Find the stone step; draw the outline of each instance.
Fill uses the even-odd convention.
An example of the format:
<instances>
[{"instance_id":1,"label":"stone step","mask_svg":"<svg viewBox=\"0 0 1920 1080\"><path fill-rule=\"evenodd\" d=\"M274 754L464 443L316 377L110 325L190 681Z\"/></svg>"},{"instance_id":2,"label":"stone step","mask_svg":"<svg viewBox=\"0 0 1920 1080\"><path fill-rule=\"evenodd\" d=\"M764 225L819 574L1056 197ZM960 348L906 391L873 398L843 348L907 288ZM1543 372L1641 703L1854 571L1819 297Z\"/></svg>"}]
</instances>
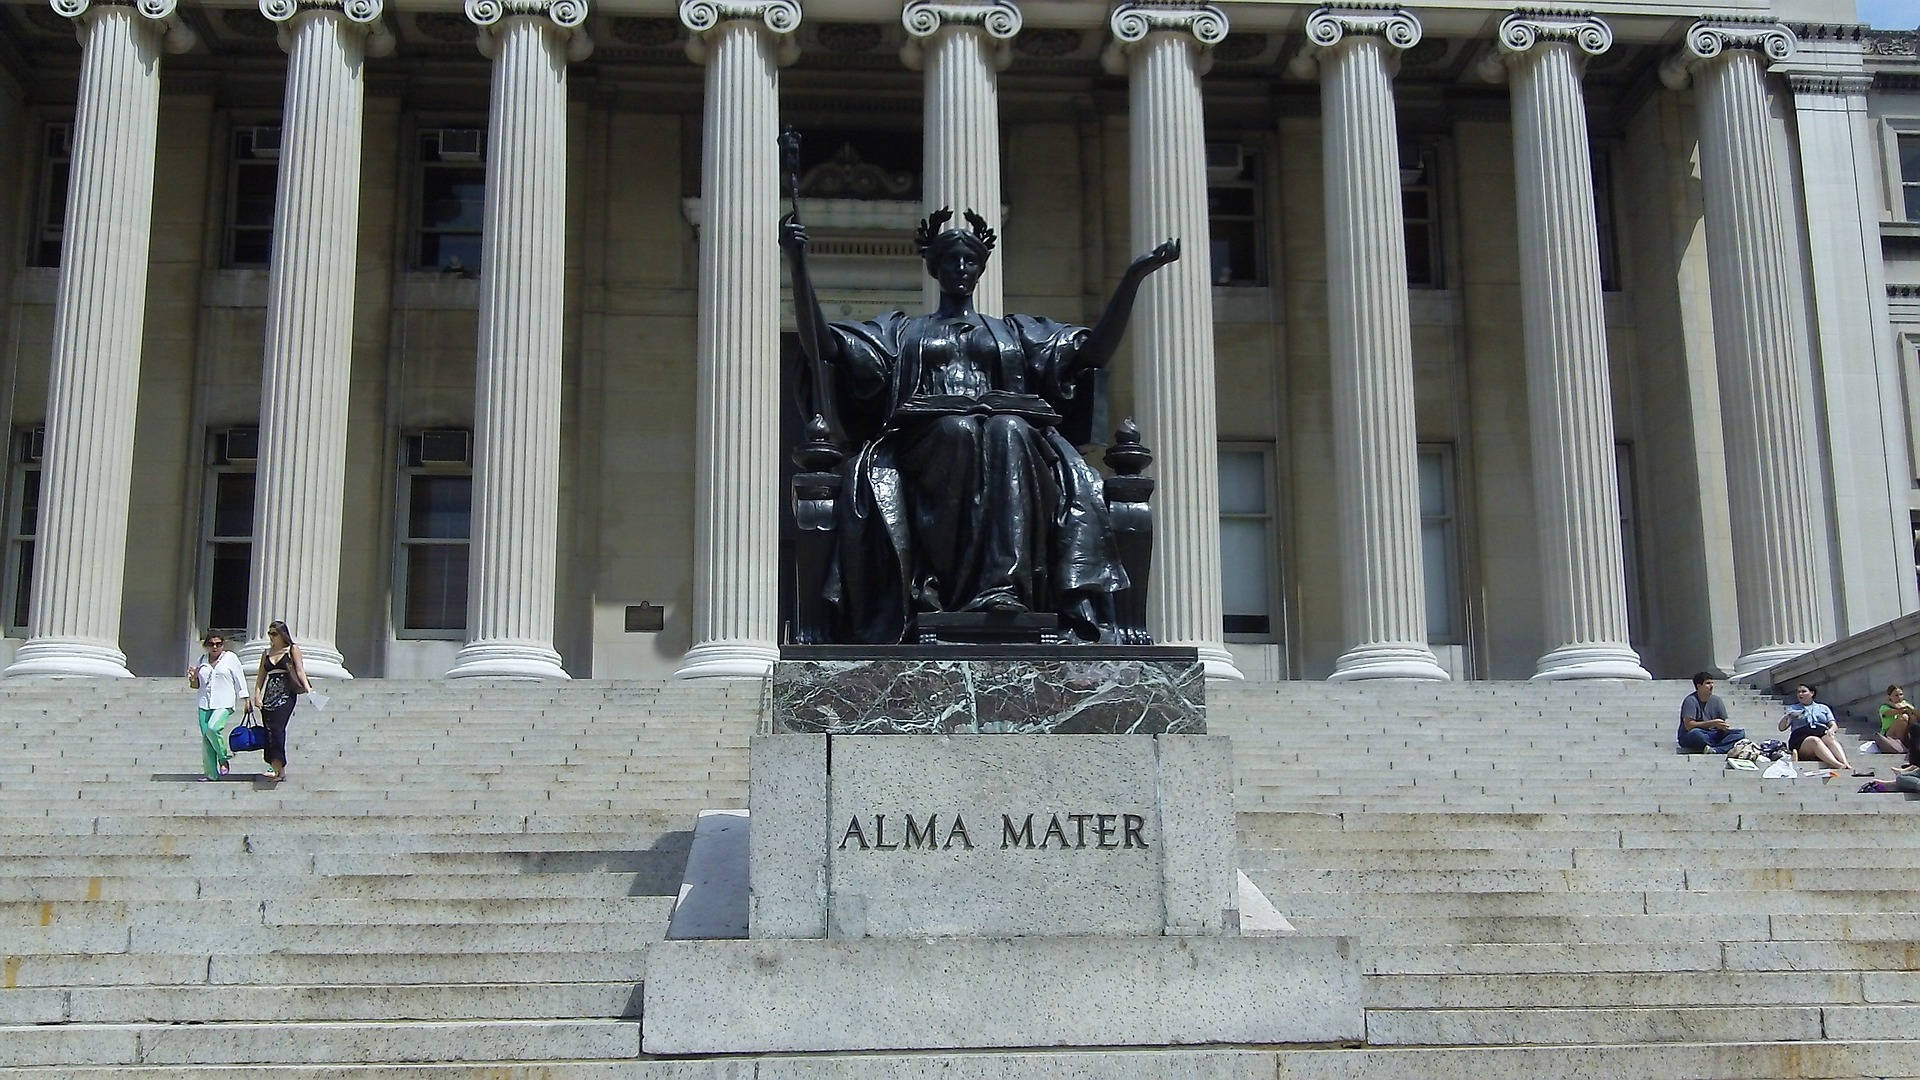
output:
<instances>
[{"instance_id":1,"label":"stone step","mask_svg":"<svg viewBox=\"0 0 1920 1080\"><path fill-rule=\"evenodd\" d=\"M477 951L438 953L415 950L404 953L274 953L270 962L255 954L175 954L86 953L8 957L5 971L13 987L224 985L293 985L493 983L640 982L644 976L645 940L634 940L632 950L516 953L484 950L484 942L474 944Z\"/></svg>"},{"instance_id":2,"label":"stone step","mask_svg":"<svg viewBox=\"0 0 1920 1080\"><path fill-rule=\"evenodd\" d=\"M515 1019L638 1018L638 985L625 982L525 983L526 984L255 986L238 995L228 986L116 987L0 991L0 1024L87 1023L173 1023Z\"/></svg>"},{"instance_id":3,"label":"stone step","mask_svg":"<svg viewBox=\"0 0 1920 1080\"><path fill-rule=\"evenodd\" d=\"M1738 1042L1673 1043L1424 1048L1387 1048L1356 1050L1285 1050L1277 1053L1277 1074L1291 1080L1348 1080L1359 1075L1371 1080L1536 1080L1548 1076L1561 1080L1617 1080L1622 1077L1643 1077L1664 1080L1835 1080L1867 1077L1904 1078L1920 1076L1915 1060L1920 1043L1899 1040L1795 1042L1770 1042L1763 1037Z\"/></svg>"},{"instance_id":4,"label":"stone step","mask_svg":"<svg viewBox=\"0 0 1920 1080\"><path fill-rule=\"evenodd\" d=\"M396 1022L218 1023L188 1025L90 1024L0 1028L0 1066L53 1065L110 1065L129 1061L152 1065L489 1061L564 1059L630 1059L638 1054L640 1024L629 1020L538 1019Z\"/></svg>"},{"instance_id":5,"label":"stone step","mask_svg":"<svg viewBox=\"0 0 1920 1080\"><path fill-rule=\"evenodd\" d=\"M1709 970L1656 972L1528 974L1373 975L1362 979L1363 1000L1368 1009L1531 1009L1546 1004L1569 1007L1663 1007L1894 1003L1920 1002L1920 976L1912 972L1766 972Z\"/></svg>"},{"instance_id":6,"label":"stone step","mask_svg":"<svg viewBox=\"0 0 1920 1080\"><path fill-rule=\"evenodd\" d=\"M1723 1006L1637 1008L1473 1008L1367 1009L1367 1040L1370 1046L1461 1046L1476 1045L1711 1042L1740 1042L1758 1037L1787 1042L1816 1041L1826 1037L1823 1022L1824 1007L1813 1005L1763 1006L1742 1004ZM1885 1013L1885 1020L1900 1019L1901 1006L1867 1008ZM1901 1029L1881 1028L1875 1035ZM1835 1038L1851 1037L1837 1032Z\"/></svg>"},{"instance_id":7,"label":"stone step","mask_svg":"<svg viewBox=\"0 0 1920 1080\"><path fill-rule=\"evenodd\" d=\"M1370 974L1497 974L1717 970L1760 971L1905 971L1917 949L1914 942L1761 941L1639 943L1628 949L1609 944L1567 943L1462 943L1427 945L1362 944L1363 969Z\"/></svg>"}]
</instances>

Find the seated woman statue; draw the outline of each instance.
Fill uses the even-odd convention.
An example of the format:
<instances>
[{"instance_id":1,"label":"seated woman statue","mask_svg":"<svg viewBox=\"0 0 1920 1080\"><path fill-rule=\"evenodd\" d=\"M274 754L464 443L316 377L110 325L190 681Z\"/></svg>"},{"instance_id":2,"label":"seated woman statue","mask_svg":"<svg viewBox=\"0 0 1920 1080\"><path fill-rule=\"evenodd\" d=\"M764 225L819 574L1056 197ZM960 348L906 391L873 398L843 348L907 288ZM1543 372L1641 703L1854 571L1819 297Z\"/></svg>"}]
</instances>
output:
<instances>
[{"instance_id":1,"label":"seated woman statue","mask_svg":"<svg viewBox=\"0 0 1920 1080\"><path fill-rule=\"evenodd\" d=\"M849 450L839 505L837 566L828 574L827 599L837 613L836 639L864 643L897 643L908 633L911 612L1050 612L1079 640L1116 642L1111 597L1130 586L1113 543L1100 476L1056 428L1083 372L1108 364L1122 336L1139 286L1151 272L1181 257L1177 239L1133 260L1096 326L1087 328L1024 315L982 315L973 308L975 289L996 238L980 217L967 210L968 229L941 229L953 215L944 208L922 221L915 242L942 294L937 311L912 317L898 310L864 323L826 321L813 288L806 263L807 230L790 214L781 223L780 241L789 261L799 336L811 383L801 395Z\"/></svg>"}]
</instances>

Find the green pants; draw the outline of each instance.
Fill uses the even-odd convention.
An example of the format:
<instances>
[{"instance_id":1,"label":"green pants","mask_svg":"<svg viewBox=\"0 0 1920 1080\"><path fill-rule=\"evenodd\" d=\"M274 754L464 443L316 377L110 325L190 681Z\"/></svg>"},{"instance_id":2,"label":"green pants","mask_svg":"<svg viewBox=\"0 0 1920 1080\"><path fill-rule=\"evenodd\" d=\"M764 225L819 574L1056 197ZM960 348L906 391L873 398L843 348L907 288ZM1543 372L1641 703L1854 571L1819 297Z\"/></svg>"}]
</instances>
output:
<instances>
[{"instance_id":1,"label":"green pants","mask_svg":"<svg viewBox=\"0 0 1920 1080\"><path fill-rule=\"evenodd\" d=\"M225 765L232 756L225 730L234 709L228 708L219 710L198 709L198 722L202 738L203 772L209 778L217 778L220 767Z\"/></svg>"}]
</instances>

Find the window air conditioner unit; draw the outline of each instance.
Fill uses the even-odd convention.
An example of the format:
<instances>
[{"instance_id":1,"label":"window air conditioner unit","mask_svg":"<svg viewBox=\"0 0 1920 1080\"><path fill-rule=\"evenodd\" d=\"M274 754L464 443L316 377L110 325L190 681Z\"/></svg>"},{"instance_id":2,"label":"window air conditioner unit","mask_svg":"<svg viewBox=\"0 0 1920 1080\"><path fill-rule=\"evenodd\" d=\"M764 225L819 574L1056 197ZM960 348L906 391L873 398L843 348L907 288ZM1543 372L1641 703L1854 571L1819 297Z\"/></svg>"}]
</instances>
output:
<instances>
[{"instance_id":1,"label":"window air conditioner unit","mask_svg":"<svg viewBox=\"0 0 1920 1080\"><path fill-rule=\"evenodd\" d=\"M282 140L282 128L276 124L252 127L251 146L253 157L260 159L277 159L280 155Z\"/></svg>"},{"instance_id":2,"label":"window air conditioner unit","mask_svg":"<svg viewBox=\"0 0 1920 1080\"><path fill-rule=\"evenodd\" d=\"M422 466L441 465L465 465L471 463L471 432L465 429L429 429L420 433L415 440L414 464Z\"/></svg>"},{"instance_id":3,"label":"window air conditioner unit","mask_svg":"<svg viewBox=\"0 0 1920 1080\"><path fill-rule=\"evenodd\" d=\"M1206 143L1204 153L1208 181L1216 183L1230 181L1239 178L1245 166L1246 154L1245 148L1236 143Z\"/></svg>"},{"instance_id":4,"label":"window air conditioner unit","mask_svg":"<svg viewBox=\"0 0 1920 1080\"><path fill-rule=\"evenodd\" d=\"M479 129L439 129L439 156L442 161L455 162L476 162L482 160L483 132Z\"/></svg>"},{"instance_id":5,"label":"window air conditioner unit","mask_svg":"<svg viewBox=\"0 0 1920 1080\"><path fill-rule=\"evenodd\" d=\"M219 461L223 464L255 462L259 455L259 430L257 426L240 426L226 429L217 435L217 448Z\"/></svg>"},{"instance_id":6,"label":"window air conditioner unit","mask_svg":"<svg viewBox=\"0 0 1920 1080\"><path fill-rule=\"evenodd\" d=\"M19 430L16 435L16 452L18 460L23 463L40 463L44 458L45 425L37 425Z\"/></svg>"}]
</instances>

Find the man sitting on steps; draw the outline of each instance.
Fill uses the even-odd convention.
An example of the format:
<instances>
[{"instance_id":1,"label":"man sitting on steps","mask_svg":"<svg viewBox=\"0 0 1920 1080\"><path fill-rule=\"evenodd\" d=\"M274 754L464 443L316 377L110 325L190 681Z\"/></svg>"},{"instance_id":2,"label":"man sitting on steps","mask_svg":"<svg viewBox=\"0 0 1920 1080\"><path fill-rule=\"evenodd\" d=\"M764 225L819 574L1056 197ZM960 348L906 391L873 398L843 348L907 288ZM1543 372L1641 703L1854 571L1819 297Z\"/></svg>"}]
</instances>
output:
<instances>
[{"instance_id":1,"label":"man sitting on steps","mask_svg":"<svg viewBox=\"0 0 1920 1080\"><path fill-rule=\"evenodd\" d=\"M1695 753L1706 752L1725 753L1746 736L1744 730L1731 727L1724 702L1714 694L1715 680L1712 672L1702 671L1693 675L1694 692L1683 698L1680 709L1680 721L1677 739L1679 749Z\"/></svg>"}]
</instances>

